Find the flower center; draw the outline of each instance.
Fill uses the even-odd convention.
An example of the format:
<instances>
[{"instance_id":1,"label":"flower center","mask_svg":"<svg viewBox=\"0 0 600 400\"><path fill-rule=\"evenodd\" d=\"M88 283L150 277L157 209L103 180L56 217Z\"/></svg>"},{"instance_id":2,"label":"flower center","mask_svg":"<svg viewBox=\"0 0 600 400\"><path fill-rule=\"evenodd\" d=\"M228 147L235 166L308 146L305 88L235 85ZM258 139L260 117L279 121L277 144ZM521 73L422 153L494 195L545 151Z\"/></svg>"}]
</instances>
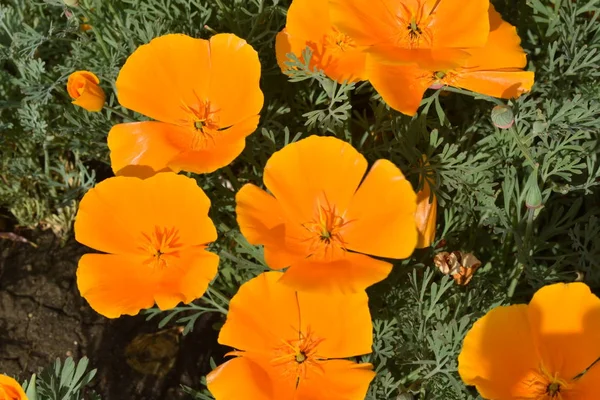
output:
<instances>
[{"instance_id":1,"label":"flower center","mask_svg":"<svg viewBox=\"0 0 600 400\"><path fill-rule=\"evenodd\" d=\"M538 371L530 371L530 374L523 380L523 392L522 396L538 400L563 400L570 388L569 383L555 374L550 373L543 365Z\"/></svg>"},{"instance_id":2,"label":"flower center","mask_svg":"<svg viewBox=\"0 0 600 400\"><path fill-rule=\"evenodd\" d=\"M407 28L408 28L408 35L410 40L412 41L416 41L421 35L423 33L416 21L417 20L413 17L410 22L410 23Z\"/></svg>"},{"instance_id":3,"label":"flower center","mask_svg":"<svg viewBox=\"0 0 600 400\"><path fill-rule=\"evenodd\" d=\"M553 382L549 384L548 385L546 391L547 395L552 398L558 397L561 390L561 384L558 382Z\"/></svg>"},{"instance_id":4,"label":"flower center","mask_svg":"<svg viewBox=\"0 0 600 400\"><path fill-rule=\"evenodd\" d=\"M154 268L164 268L168 266L168 261L174 257L179 257L179 252L181 249L182 245L179 241L179 235L178 231L175 227L171 228L161 228L157 226L150 234L142 233L143 238L142 243L139 248L148 253L148 257L144 263L153 267Z\"/></svg>"},{"instance_id":5,"label":"flower center","mask_svg":"<svg viewBox=\"0 0 600 400\"><path fill-rule=\"evenodd\" d=\"M183 104L182 107L190 117L181 125L193 128L192 129L191 140L189 144L190 149L195 151L202 150L210 146L214 143L214 137L220 129L218 122L217 112L211 108L210 102L198 100L198 103L194 105Z\"/></svg>"},{"instance_id":6,"label":"flower center","mask_svg":"<svg viewBox=\"0 0 600 400\"><path fill-rule=\"evenodd\" d=\"M350 37L334 28L332 28L325 38L325 46L335 52L344 52L352 49L356 47L355 43Z\"/></svg>"},{"instance_id":7,"label":"flower center","mask_svg":"<svg viewBox=\"0 0 600 400\"><path fill-rule=\"evenodd\" d=\"M274 349L274 356L271 361L272 365L280 367L282 375L286 377L295 379L296 385L300 378L306 377L307 370L310 368L317 368L320 361L325 359L318 355L318 346L324 339L316 337L309 329L306 333L299 332L298 339L286 340L282 340L282 344Z\"/></svg>"},{"instance_id":8,"label":"flower center","mask_svg":"<svg viewBox=\"0 0 600 400\"><path fill-rule=\"evenodd\" d=\"M317 210L315 218L311 221L301 225L309 232L307 240L309 243L309 249L312 255L317 254L325 256L330 255L336 250L346 250L346 244L342 236L341 231L350 221L345 221L343 217L338 212L335 207L327 202L324 204L317 203Z\"/></svg>"}]
</instances>

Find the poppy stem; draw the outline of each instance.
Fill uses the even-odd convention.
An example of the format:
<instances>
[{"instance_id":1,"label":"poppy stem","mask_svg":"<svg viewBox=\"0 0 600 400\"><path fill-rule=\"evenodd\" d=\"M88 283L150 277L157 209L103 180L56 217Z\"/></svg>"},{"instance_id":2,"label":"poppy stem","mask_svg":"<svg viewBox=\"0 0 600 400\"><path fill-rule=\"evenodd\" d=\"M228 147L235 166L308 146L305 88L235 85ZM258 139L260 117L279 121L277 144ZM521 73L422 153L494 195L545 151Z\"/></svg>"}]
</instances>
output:
<instances>
[{"instance_id":1,"label":"poppy stem","mask_svg":"<svg viewBox=\"0 0 600 400\"><path fill-rule=\"evenodd\" d=\"M229 306L229 299L219 291L212 286L209 285L207 289L208 294L217 298L225 305ZM225 309L225 314L227 313Z\"/></svg>"},{"instance_id":2,"label":"poppy stem","mask_svg":"<svg viewBox=\"0 0 600 400\"><path fill-rule=\"evenodd\" d=\"M134 122L135 120L133 119L128 115L110 106L106 105L105 104L104 108L117 115L118 115L127 121Z\"/></svg>"},{"instance_id":3,"label":"poppy stem","mask_svg":"<svg viewBox=\"0 0 600 400\"><path fill-rule=\"evenodd\" d=\"M106 57L109 62L111 61L111 56L106 45L106 44L103 39L99 29L97 26L93 26L92 30L102 50ZM79 8L84 16L88 21L92 21L90 18L90 14L89 14L87 9L82 5L81 5L77 8Z\"/></svg>"},{"instance_id":4,"label":"poppy stem","mask_svg":"<svg viewBox=\"0 0 600 400\"><path fill-rule=\"evenodd\" d=\"M521 139L516 129L515 128L515 124L508 129L513 137L513 138L517 144L523 155L531 165L534 169L538 167L538 165L534 160L532 156L527 147L521 140Z\"/></svg>"}]
</instances>

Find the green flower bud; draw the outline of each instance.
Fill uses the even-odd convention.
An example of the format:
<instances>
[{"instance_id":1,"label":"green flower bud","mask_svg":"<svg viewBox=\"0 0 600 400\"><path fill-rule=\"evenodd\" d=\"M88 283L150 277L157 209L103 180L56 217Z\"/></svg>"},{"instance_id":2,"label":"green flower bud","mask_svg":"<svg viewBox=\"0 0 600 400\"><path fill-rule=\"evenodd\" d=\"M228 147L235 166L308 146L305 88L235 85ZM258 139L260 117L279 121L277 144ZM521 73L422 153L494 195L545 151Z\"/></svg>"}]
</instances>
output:
<instances>
[{"instance_id":1,"label":"green flower bud","mask_svg":"<svg viewBox=\"0 0 600 400\"><path fill-rule=\"evenodd\" d=\"M537 176L538 172L536 168L530 175L527 182L525 187L525 191L526 195L525 202L527 208L536 210L543 206L542 201L542 193L538 184L537 180Z\"/></svg>"},{"instance_id":2,"label":"green flower bud","mask_svg":"<svg viewBox=\"0 0 600 400\"><path fill-rule=\"evenodd\" d=\"M514 115L512 110L510 106L504 105L496 105L492 110L491 116L493 124L497 127L501 129L507 129L511 127L514 123Z\"/></svg>"}]
</instances>

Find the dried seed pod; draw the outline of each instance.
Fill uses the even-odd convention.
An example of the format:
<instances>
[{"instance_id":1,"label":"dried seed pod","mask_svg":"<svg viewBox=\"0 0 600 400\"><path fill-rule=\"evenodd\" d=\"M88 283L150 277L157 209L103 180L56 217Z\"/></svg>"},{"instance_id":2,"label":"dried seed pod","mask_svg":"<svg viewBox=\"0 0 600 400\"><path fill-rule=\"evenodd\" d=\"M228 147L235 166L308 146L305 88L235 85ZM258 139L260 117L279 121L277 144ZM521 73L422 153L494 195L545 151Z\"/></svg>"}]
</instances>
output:
<instances>
[{"instance_id":1,"label":"dried seed pod","mask_svg":"<svg viewBox=\"0 0 600 400\"><path fill-rule=\"evenodd\" d=\"M434 263L441 272L447 275L451 275L457 284L462 285L467 285L472 278L476 270L481 266L481 262L471 253L467 253L459 251L455 251L451 253L445 252L438 253L434 258Z\"/></svg>"}]
</instances>

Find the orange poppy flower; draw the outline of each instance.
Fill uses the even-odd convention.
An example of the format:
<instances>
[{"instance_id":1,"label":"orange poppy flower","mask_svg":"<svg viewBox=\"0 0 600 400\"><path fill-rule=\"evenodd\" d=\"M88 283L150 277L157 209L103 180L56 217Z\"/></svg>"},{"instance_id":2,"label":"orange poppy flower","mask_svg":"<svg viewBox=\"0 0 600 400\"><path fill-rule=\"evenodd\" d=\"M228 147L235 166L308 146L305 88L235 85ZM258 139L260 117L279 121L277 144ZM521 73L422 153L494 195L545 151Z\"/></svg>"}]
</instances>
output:
<instances>
[{"instance_id":1,"label":"orange poppy flower","mask_svg":"<svg viewBox=\"0 0 600 400\"><path fill-rule=\"evenodd\" d=\"M238 356L221 365L207 376L207 385L216 400L258 399L263 400L306 399L322 399L335 400L364 399L370 383L375 375L370 364L359 364L344 359L372 352L372 326L368 305L368 296L363 292L350 295L332 294L313 294L298 292L280 283L281 272L267 272L243 284L230 303L227 319L220 332L218 342L237 349L229 355Z\"/></svg>"},{"instance_id":2,"label":"orange poppy flower","mask_svg":"<svg viewBox=\"0 0 600 400\"><path fill-rule=\"evenodd\" d=\"M242 39L232 34L216 34L209 40L196 39L180 34L169 34L152 40L149 44L140 46L129 58L121 70L116 82L119 102L126 107L161 122L152 121L120 124L113 127L108 138L112 167L117 175L149 176L159 171L170 170L177 172L181 170L199 173L208 173L229 164L241 153L245 146L245 138L256 129L263 104L263 95L259 85L261 67L256 51Z\"/></svg>"},{"instance_id":3,"label":"orange poppy flower","mask_svg":"<svg viewBox=\"0 0 600 400\"><path fill-rule=\"evenodd\" d=\"M242 233L250 243L264 245L265 258L270 268L279 269L289 267L281 279L285 283L299 290L357 292L386 278L393 265L367 255L391 258L405 258L411 255L417 242L417 233L414 215L416 208L416 196L410 184L396 166L387 160L377 160L363 181L368 163L359 152L346 142L332 137L311 136L295 143L290 144L274 154L267 162L264 173L264 182L270 194L251 184L246 185L237 193L237 219Z\"/></svg>"},{"instance_id":4,"label":"orange poppy flower","mask_svg":"<svg viewBox=\"0 0 600 400\"><path fill-rule=\"evenodd\" d=\"M368 58L367 65L370 82L390 107L408 115L415 115L424 93L429 86L441 87L445 85L462 88L490 96L508 99L518 97L523 93L530 91L534 81L534 73L521 70L526 66L526 55L520 45L520 39L514 26L502 20L500 14L490 5L489 13L490 29L489 39L484 47L470 50L471 56L464 61L460 67L449 69L427 70L415 65L393 65L380 63Z\"/></svg>"},{"instance_id":5,"label":"orange poppy flower","mask_svg":"<svg viewBox=\"0 0 600 400\"><path fill-rule=\"evenodd\" d=\"M103 90L99 85L99 78L91 72L87 71L76 71L69 76L67 84L67 90L71 98L74 99L72 103L85 109L88 111L95 112L102 110L105 102L105 94Z\"/></svg>"},{"instance_id":6,"label":"orange poppy flower","mask_svg":"<svg viewBox=\"0 0 600 400\"><path fill-rule=\"evenodd\" d=\"M417 193L417 199L416 222L418 233L418 239L416 248L423 248L431 246L431 245L435 239L437 211L437 199L434 194L431 198L431 188L427 179L425 179L423 188Z\"/></svg>"},{"instance_id":7,"label":"orange poppy flower","mask_svg":"<svg viewBox=\"0 0 600 400\"><path fill-rule=\"evenodd\" d=\"M365 64L366 55L362 48L358 47L350 37L338 31L332 24L329 17L329 8L327 0L294 0L288 9L286 28L276 36L276 53L278 64L284 73L288 68L285 64L288 53L293 53L302 61L302 51L308 46L312 51L311 68L315 67L321 70L332 79L341 83L345 81L354 82L366 79Z\"/></svg>"},{"instance_id":8,"label":"orange poppy flower","mask_svg":"<svg viewBox=\"0 0 600 400\"><path fill-rule=\"evenodd\" d=\"M593 365L600 356L600 301L584 283L552 284L542 288L534 295L529 305L515 305L495 308L477 321L465 337L463 347L458 359L458 370L464 382L469 385L475 385L482 397L487 399L594 400L600 397L600 365Z\"/></svg>"},{"instance_id":9,"label":"orange poppy flower","mask_svg":"<svg viewBox=\"0 0 600 400\"><path fill-rule=\"evenodd\" d=\"M445 69L455 67L470 54L465 49L484 46L490 30L487 15L490 0L470 0L468 6L461 0L329 0L331 18L334 26L354 39L359 46L368 46L369 58L373 58L378 62L398 64L410 64L417 63L421 68L434 69Z\"/></svg>"},{"instance_id":10,"label":"orange poppy flower","mask_svg":"<svg viewBox=\"0 0 600 400\"><path fill-rule=\"evenodd\" d=\"M80 293L98 313L110 318L116 318L123 314L135 315L142 309L151 307L156 303L161 310L173 308L180 302L188 303L203 295L209 283L216 274L220 257L205 250L208 243L217 239L216 229L208 215L210 201L193 179L171 173L161 173L144 180L133 177L114 177L101 182L85 194L80 204L74 227L76 240L84 245L109 254L86 254L80 259L77 274L77 283Z\"/></svg>"},{"instance_id":11,"label":"orange poppy flower","mask_svg":"<svg viewBox=\"0 0 600 400\"><path fill-rule=\"evenodd\" d=\"M6 375L0 374L0 400L26 400L28 399L24 391L19 383L14 379Z\"/></svg>"}]
</instances>

